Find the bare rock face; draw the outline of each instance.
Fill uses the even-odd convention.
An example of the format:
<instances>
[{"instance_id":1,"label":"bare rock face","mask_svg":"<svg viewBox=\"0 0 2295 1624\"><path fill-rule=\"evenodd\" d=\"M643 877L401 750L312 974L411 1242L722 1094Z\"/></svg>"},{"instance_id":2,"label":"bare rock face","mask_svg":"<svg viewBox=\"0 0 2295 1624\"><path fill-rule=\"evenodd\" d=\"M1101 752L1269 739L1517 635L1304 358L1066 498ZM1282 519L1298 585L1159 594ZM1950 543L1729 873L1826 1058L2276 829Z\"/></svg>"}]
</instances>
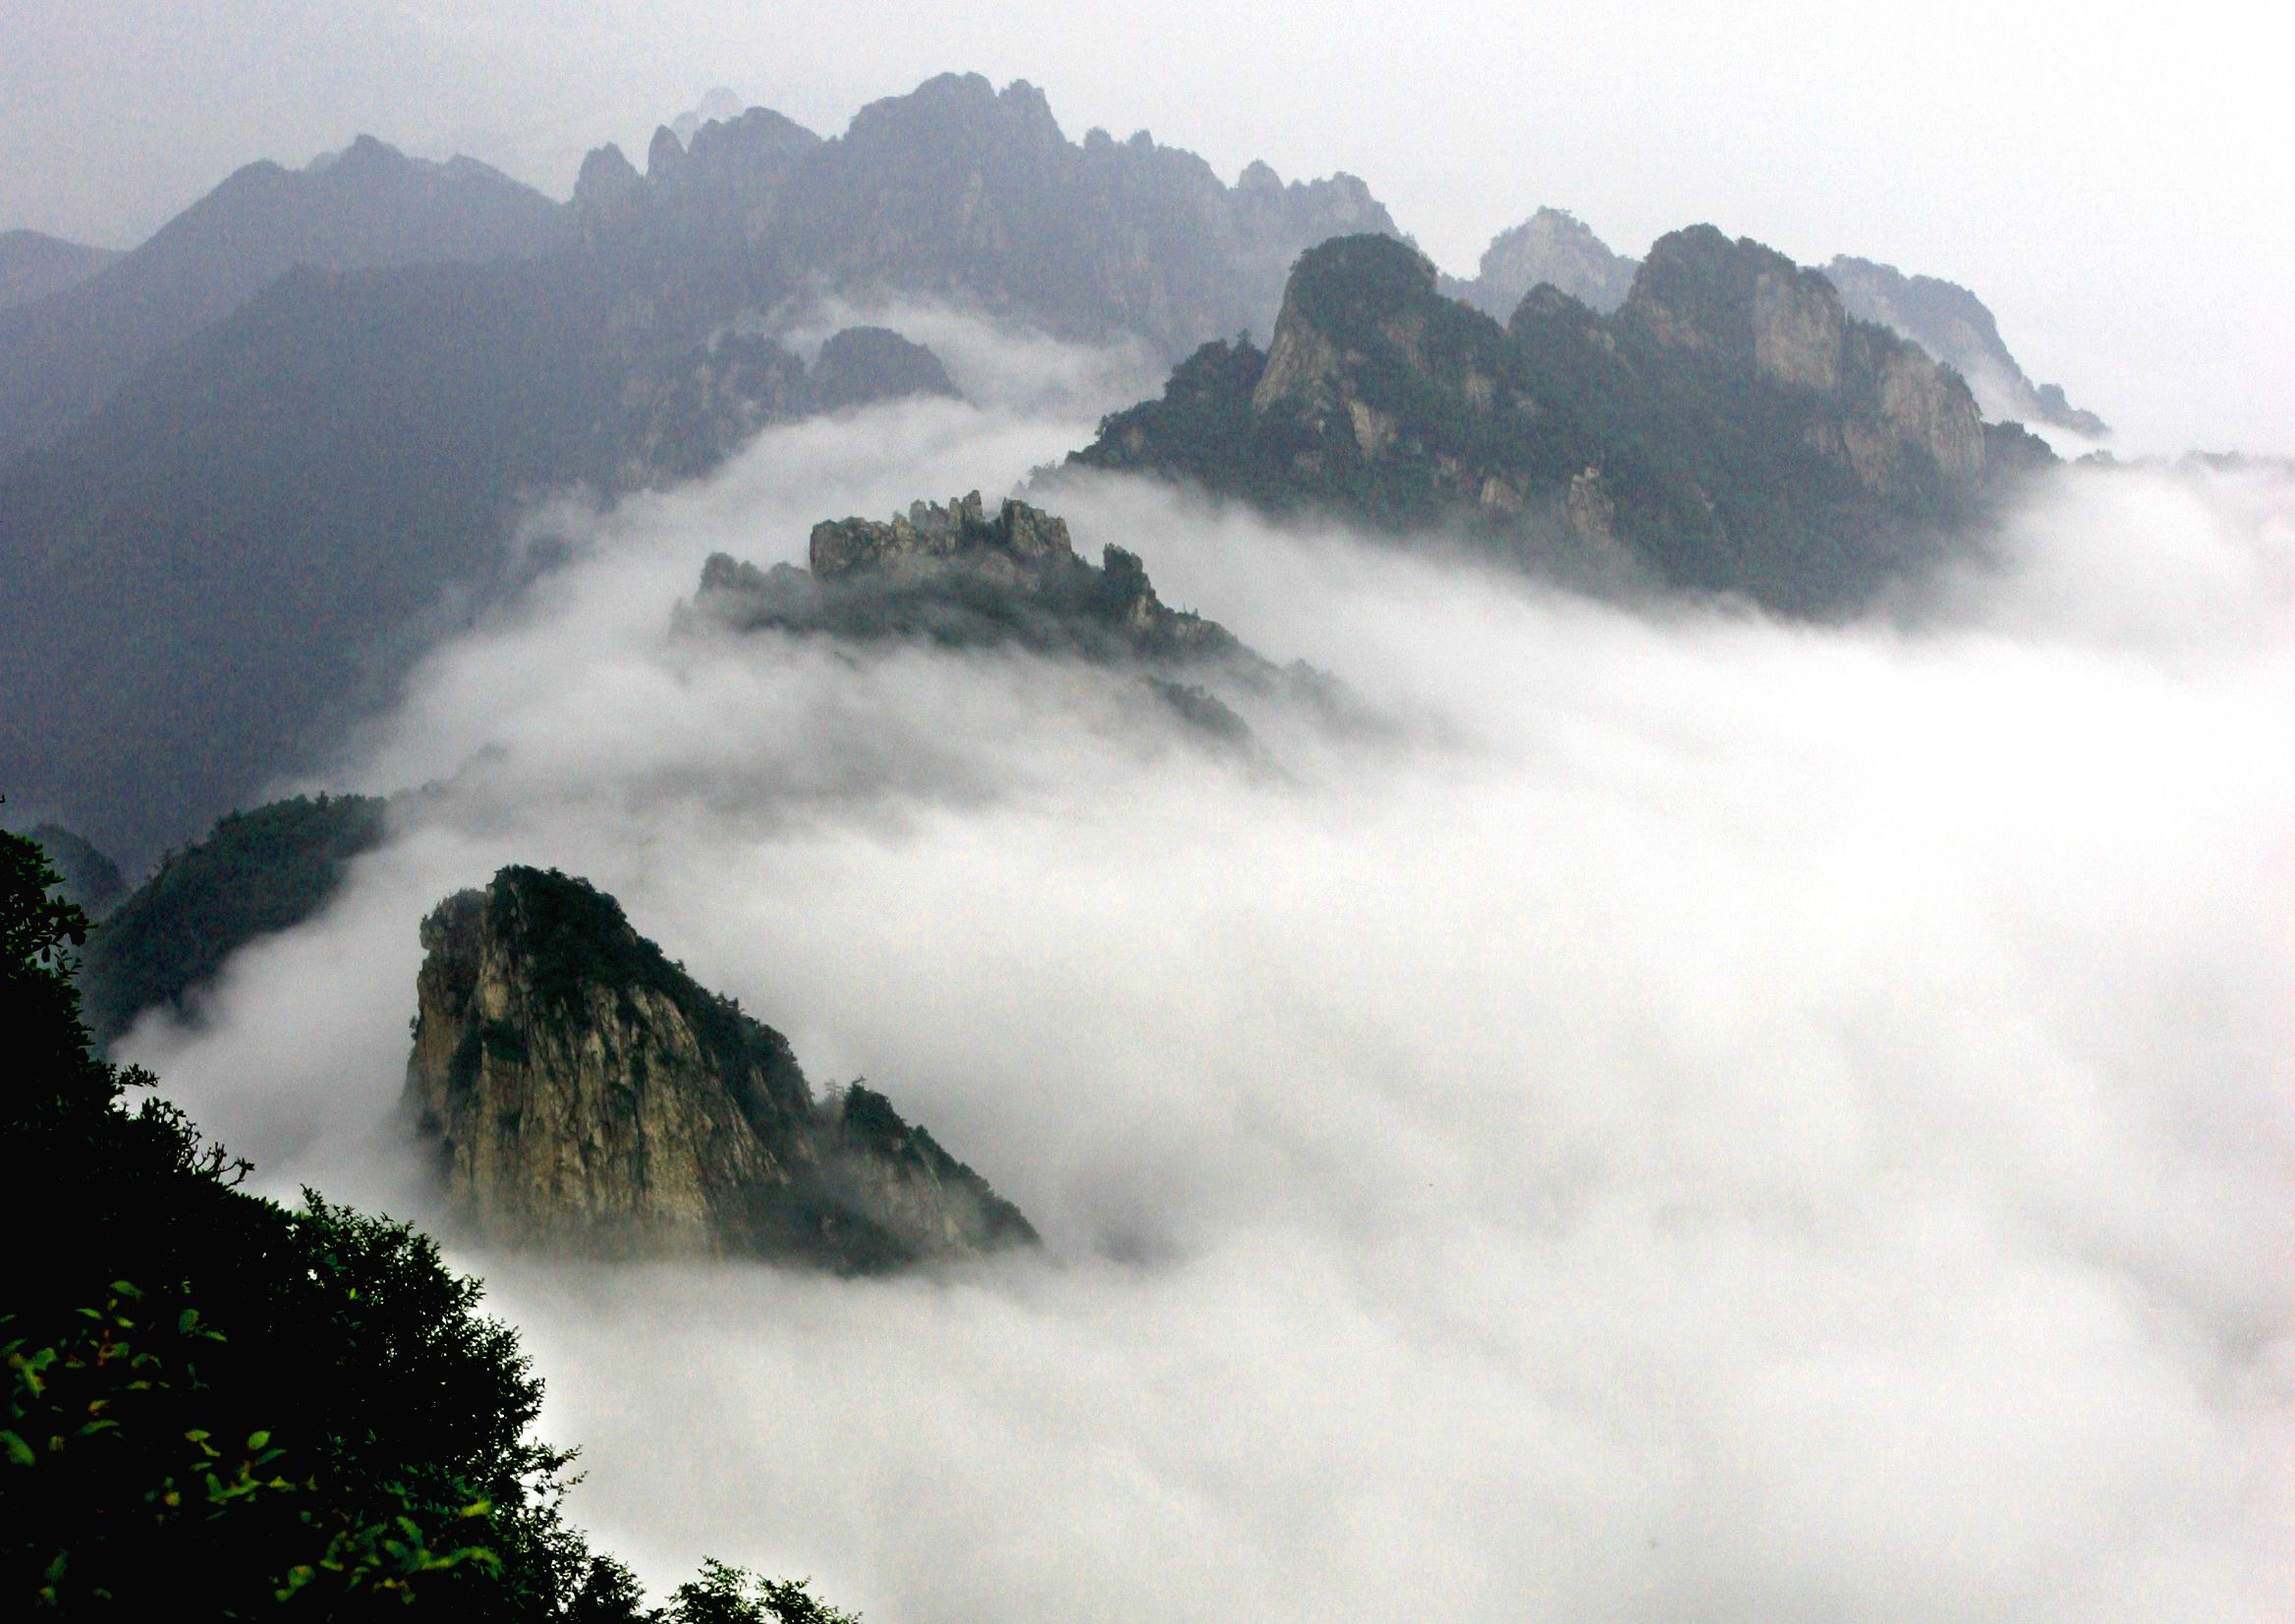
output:
<instances>
[{"instance_id":1,"label":"bare rock face","mask_svg":"<svg viewBox=\"0 0 2295 1624\"><path fill-rule=\"evenodd\" d=\"M821 522L812 529L809 543L809 563L821 581L841 581L872 572L900 572L954 564L1012 578L1078 563L1065 521L1011 498L992 517L986 515L978 490L944 504L916 501L907 513L884 523L856 518Z\"/></svg>"},{"instance_id":2,"label":"bare rock face","mask_svg":"<svg viewBox=\"0 0 2295 1624\"><path fill-rule=\"evenodd\" d=\"M1754 352L1756 371L1763 377L1789 387L1829 394L1840 388L1841 356L1846 320L1838 295L1822 279L1794 268L1764 269L1756 276L1753 301Z\"/></svg>"},{"instance_id":3,"label":"bare rock face","mask_svg":"<svg viewBox=\"0 0 2295 1624\"><path fill-rule=\"evenodd\" d=\"M425 921L408 1098L461 1215L493 1241L625 1256L744 1254L856 1271L977 1255L1036 1239L1024 1216L877 1094L862 1087L816 1100L784 1038L699 985L630 925L615 902L578 878L513 866L484 888L449 897Z\"/></svg>"},{"instance_id":4,"label":"bare rock face","mask_svg":"<svg viewBox=\"0 0 2295 1624\"><path fill-rule=\"evenodd\" d=\"M1860 606L1888 581L1928 567L1991 522L1999 496L2049 459L1985 424L1963 379L1885 328L1854 318L1826 277L1758 244L1700 225L1657 241L1621 308L1608 316L1545 282L1530 290L1505 323L1443 294L1434 268L1407 245L1370 235L1326 241L1298 259L1266 352L1244 342L1207 344L1173 373L1161 397L1106 419L1096 442L1070 459L1085 468L1157 473L1269 508L1332 512L1405 537L1449 531L1524 564L1599 587L1657 585L1743 595L1788 613L1827 616Z\"/></svg>"},{"instance_id":5,"label":"bare rock face","mask_svg":"<svg viewBox=\"0 0 2295 1624\"><path fill-rule=\"evenodd\" d=\"M2095 439L2108 436L2108 426L2097 414L2072 406L2059 385L2034 383L2006 346L1991 310L1969 289L1935 277L1904 274L1894 266L1842 254L1825 266L1825 275L1839 289L1852 315L1883 325L1961 373L1987 416L1994 420L2045 423Z\"/></svg>"},{"instance_id":6,"label":"bare rock face","mask_svg":"<svg viewBox=\"0 0 2295 1624\"><path fill-rule=\"evenodd\" d=\"M1482 255L1476 278L1447 287L1444 291L1504 321L1531 291L1541 285L1552 286L1598 312L1607 313L1621 306L1630 290L1638 262L1611 250L1591 229L1566 210L1541 206L1531 218L1497 236Z\"/></svg>"},{"instance_id":7,"label":"bare rock face","mask_svg":"<svg viewBox=\"0 0 2295 1624\"><path fill-rule=\"evenodd\" d=\"M1620 316L1662 346L1707 355L1753 371L1763 381L1811 398L1819 414L1810 430L1810 443L1848 468L1868 492L1888 497L1939 480L1947 491L1973 492L1985 475L1986 437L1976 398L1960 375L1939 365L1918 346L1882 326L1851 317L1834 282L1747 238L1731 241L1707 225L1671 234L1654 245Z\"/></svg>"}]
</instances>

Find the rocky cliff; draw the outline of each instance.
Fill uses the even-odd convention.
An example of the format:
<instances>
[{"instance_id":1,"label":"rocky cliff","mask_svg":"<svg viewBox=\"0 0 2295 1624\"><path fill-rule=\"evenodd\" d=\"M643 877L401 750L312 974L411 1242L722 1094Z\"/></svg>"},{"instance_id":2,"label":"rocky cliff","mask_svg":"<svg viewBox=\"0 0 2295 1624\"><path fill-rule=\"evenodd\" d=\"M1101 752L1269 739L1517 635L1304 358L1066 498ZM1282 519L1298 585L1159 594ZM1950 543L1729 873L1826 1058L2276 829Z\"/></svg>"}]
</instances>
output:
<instances>
[{"instance_id":1,"label":"rocky cliff","mask_svg":"<svg viewBox=\"0 0 2295 1624\"><path fill-rule=\"evenodd\" d=\"M2007 348L1991 310L1967 288L1936 278L1903 273L1892 266L1842 254L1826 265L1824 274L1839 290L1851 314L1882 325L1917 344L1931 356L1961 372L1988 418L2061 427L2095 440L2109 435L2108 425L2097 414L2071 406L2059 385L2035 385Z\"/></svg>"},{"instance_id":2,"label":"rocky cliff","mask_svg":"<svg viewBox=\"0 0 2295 1624\"><path fill-rule=\"evenodd\" d=\"M1374 236L1334 240L1301 256L1266 352L1245 343L1207 345L1176 370L1162 398L1110 418L1076 465L1163 473L1273 508L1317 508L1400 532L1453 530L1540 566L1597 578L1638 575L1691 589L1744 593L1787 612L1824 614L1856 606L1891 576L1937 556L1947 538L1983 522L2002 467L2027 465L2034 450L2016 430L1987 431L1962 380L1887 330L1852 318L1828 281L1760 245L1700 226L1659 240L1620 309L1607 316L1546 285L1526 296L1506 325L1439 293L1435 269L1406 246Z\"/></svg>"},{"instance_id":3,"label":"rocky cliff","mask_svg":"<svg viewBox=\"0 0 2295 1624\"><path fill-rule=\"evenodd\" d=\"M513 866L484 888L449 897L426 920L407 1095L460 1215L493 1241L613 1255L745 1255L857 1271L978 1255L1036 1241L1029 1222L980 1178L864 1086L816 1097L782 1036L702 988L630 925L616 902L578 878Z\"/></svg>"},{"instance_id":4,"label":"rocky cliff","mask_svg":"<svg viewBox=\"0 0 2295 1624\"><path fill-rule=\"evenodd\" d=\"M2058 426L2090 438L2107 437L2110 429L2097 414L2071 406L2059 385L2034 383L2007 348L1992 313L1973 292L1956 284L1852 255L1837 255L1821 273L1840 292L1848 314L1887 329L1962 374L1987 420ZM1443 291L1503 322L1537 286L1550 286L1605 315L1625 304L1641 262L1612 251L1591 229L1566 211L1541 206L1530 219L1500 234L1485 251L1473 280L1442 278Z\"/></svg>"},{"instance_id":5,"label":"rocky cliff","mask_svg":"<svg viewBox=\"0 0 2295 1624\"><path fill-rule=\"evenodd\" d=\"M1985 469L1985 436L1979 408L1965 381L1884 327L1851 318L1839 292L1824 275L1748 239L1729 240L1708 225L1662 237L1642 265L1616 324L1662 349L1684 352L1722 374L1753 378L1776 402L1802 405L1806 440L1876 497L1916 502L1925 493L1972 493Z\"/></svg>"},{"instance_id":6,"label":"rocky cliff","mask_svg":"<svg viewBox=\"0 0 2295 1624\"><path fill-rule=\"evenodd\" d=\"M1215 623L1162 603L1138 557L1120 547L1104 547L1100 566L1090 565L1075 552L1065 520L1012 498L989 512L977 491L943 504L920 502L888 522L849 519L821 522L810 533L808 571L782 565L766 571L720 554L707 560L692 612L706 623L735 630L822 634L860 641L920 637L951 646L1016 645L1040 653L1167 664L1222 664L1257 673L1274 670Z\"/></svg>"}]
</instances>

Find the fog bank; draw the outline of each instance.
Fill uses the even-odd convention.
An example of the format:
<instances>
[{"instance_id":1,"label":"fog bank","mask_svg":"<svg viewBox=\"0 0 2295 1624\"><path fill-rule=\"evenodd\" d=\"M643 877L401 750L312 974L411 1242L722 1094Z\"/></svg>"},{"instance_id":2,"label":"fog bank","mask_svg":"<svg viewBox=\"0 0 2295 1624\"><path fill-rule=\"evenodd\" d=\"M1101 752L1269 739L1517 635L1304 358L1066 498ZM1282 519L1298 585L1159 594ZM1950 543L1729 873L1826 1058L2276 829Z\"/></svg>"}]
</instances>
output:
<instances>
[{"instance_id":1,"label":"fog bank","mask_svg":"<svg viewBox=\"0 0 2295 1624\"><path fill-rule=\"evenodd\" d=\"M998 412L933 402L771 431L714 480L599 517L557 513L577 561L431 660L332 782L350 788L438 784L322 920L240 955L196 1033L148 1022L129 1046L265 1182L432 1215L395 1123L421 912L513 859L589 875L694 974L787 1033L816 1085L864 1075L1018 1203L1047 1235L1045 1254L939 1277L852 1284L749 1266L576 1268L465 1253L550 1380L549 1431L586 1447L575 1515L659 1584L708 1553L800 1575L873 1619L1460 1618L2107 1621L2275 1618L2289 1593L2293 1124L2290 1120L2291 491L2257 477L2070 475L2017 523L2005 560L1863 627L1814 631L1720 609L1618 607L1101 481L1061 494L1081 550L1136 549L1166 599L1337 674L1384 725L1354 732L1261 701L1259 765L1208 754L1121 676L1012 656L669 635L706 553L798 560L813 520L1010 484L1090 427L1015 382Z\"/></svg>"}]
</instances>

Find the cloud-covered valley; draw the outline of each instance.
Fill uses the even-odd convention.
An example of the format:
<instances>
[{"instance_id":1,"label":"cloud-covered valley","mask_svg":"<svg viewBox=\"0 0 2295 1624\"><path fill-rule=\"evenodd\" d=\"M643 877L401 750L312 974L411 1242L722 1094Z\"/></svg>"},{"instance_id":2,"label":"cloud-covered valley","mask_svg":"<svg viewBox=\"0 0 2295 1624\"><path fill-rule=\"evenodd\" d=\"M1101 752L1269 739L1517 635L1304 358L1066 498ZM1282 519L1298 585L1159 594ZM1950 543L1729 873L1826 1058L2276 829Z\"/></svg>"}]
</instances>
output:
<instances>
[{"instance_id":1,"label":"cloud-covered valley","mask_svg":"<svg viewBox=\"0 0 2295 1624\"><path fill-rule=\"evenodd\" d=\"M1044 1230L1044 1253L928 1277L848 1283L754 1265L574 1266L461 1250L550 1380L549 1431L585 1447L575 1514L658 1583L710 1554L798 1574L875 1620L1259 1618L2264 1621L2286 1598L2295 1355L2289 1012L2295 492L2265 476L2068 472L2013 525L1998 560L1855 626L1786 625L1731 606L1617 603L1107 480L1057 489L1081 551L1136 550L1167 601L1214 616L1264 654L1334 672L1371 725L1260 699L1253 760L1209 751L1121 674L1031 657L672 630L707 554L799 561L813 521L1013 484L1090 431L1045 403L1116 363L1036 359L994 411L936 401L771 430L706 483L535 521L572 559L424 663L326 784L414 795L329 913L238 957L193 1029L149 1019L125 1046L278 1191L298 1185L434 1220L398 1110L422 912L513 860L588 875L696 976L786 1033L816 1084L864 1076L894 1093Z\"/></svg>"}]
</instances>

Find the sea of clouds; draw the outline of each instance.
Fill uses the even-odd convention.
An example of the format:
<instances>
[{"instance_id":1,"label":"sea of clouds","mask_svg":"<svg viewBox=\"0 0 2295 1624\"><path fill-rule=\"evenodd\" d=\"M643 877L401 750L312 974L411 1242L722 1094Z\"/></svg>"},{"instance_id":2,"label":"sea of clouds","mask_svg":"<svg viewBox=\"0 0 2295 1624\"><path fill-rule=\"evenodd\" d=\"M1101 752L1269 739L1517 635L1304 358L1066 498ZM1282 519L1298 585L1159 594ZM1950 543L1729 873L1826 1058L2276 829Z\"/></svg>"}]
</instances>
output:
<instances>
[{"instance_id":1,"label":"sea of clouds","mask_svg":"<svg viewBox=\"0 0 2295 1624\"><path fill-rule=\"evenodd\" d=\"M707 553L800 562L812 521L1014 483L1087 435L1108 357L980 386L972 405L926 403L770 431L713 480L597 514L563 506L540 519L572 560L425 662L327 783L377 791L430 784L323 918L241 953L191 1029L149 1020L127 1046L270 1187L436 1217L398 1115L422 913L513 860L588 875L691 972L786 1033L817 1085L866 1076L1022 1206L1045 1233L1043 1253L933 1275L854 1283L743 1264L577 1267L459 1249L549 1378L548 1431L584 1448L574 1515L659 1585L710 1554L798 1576L881 1624L936 1620L1341 1619L2254 1622L2284 1615L2295 1494L2295 1090L2291 1080L2295 493L2268 476L2068 473L2017 519L1999 558L1853 627L1787 626L1736 607L1615 603L1105 480L1059 489L1080 547L1137 550L1166 599L1339 677L1373 726L1256 700L1256 756L1213 753L1123 676L1017 656L672 634Z\"/></svg>"}]
</instances>

